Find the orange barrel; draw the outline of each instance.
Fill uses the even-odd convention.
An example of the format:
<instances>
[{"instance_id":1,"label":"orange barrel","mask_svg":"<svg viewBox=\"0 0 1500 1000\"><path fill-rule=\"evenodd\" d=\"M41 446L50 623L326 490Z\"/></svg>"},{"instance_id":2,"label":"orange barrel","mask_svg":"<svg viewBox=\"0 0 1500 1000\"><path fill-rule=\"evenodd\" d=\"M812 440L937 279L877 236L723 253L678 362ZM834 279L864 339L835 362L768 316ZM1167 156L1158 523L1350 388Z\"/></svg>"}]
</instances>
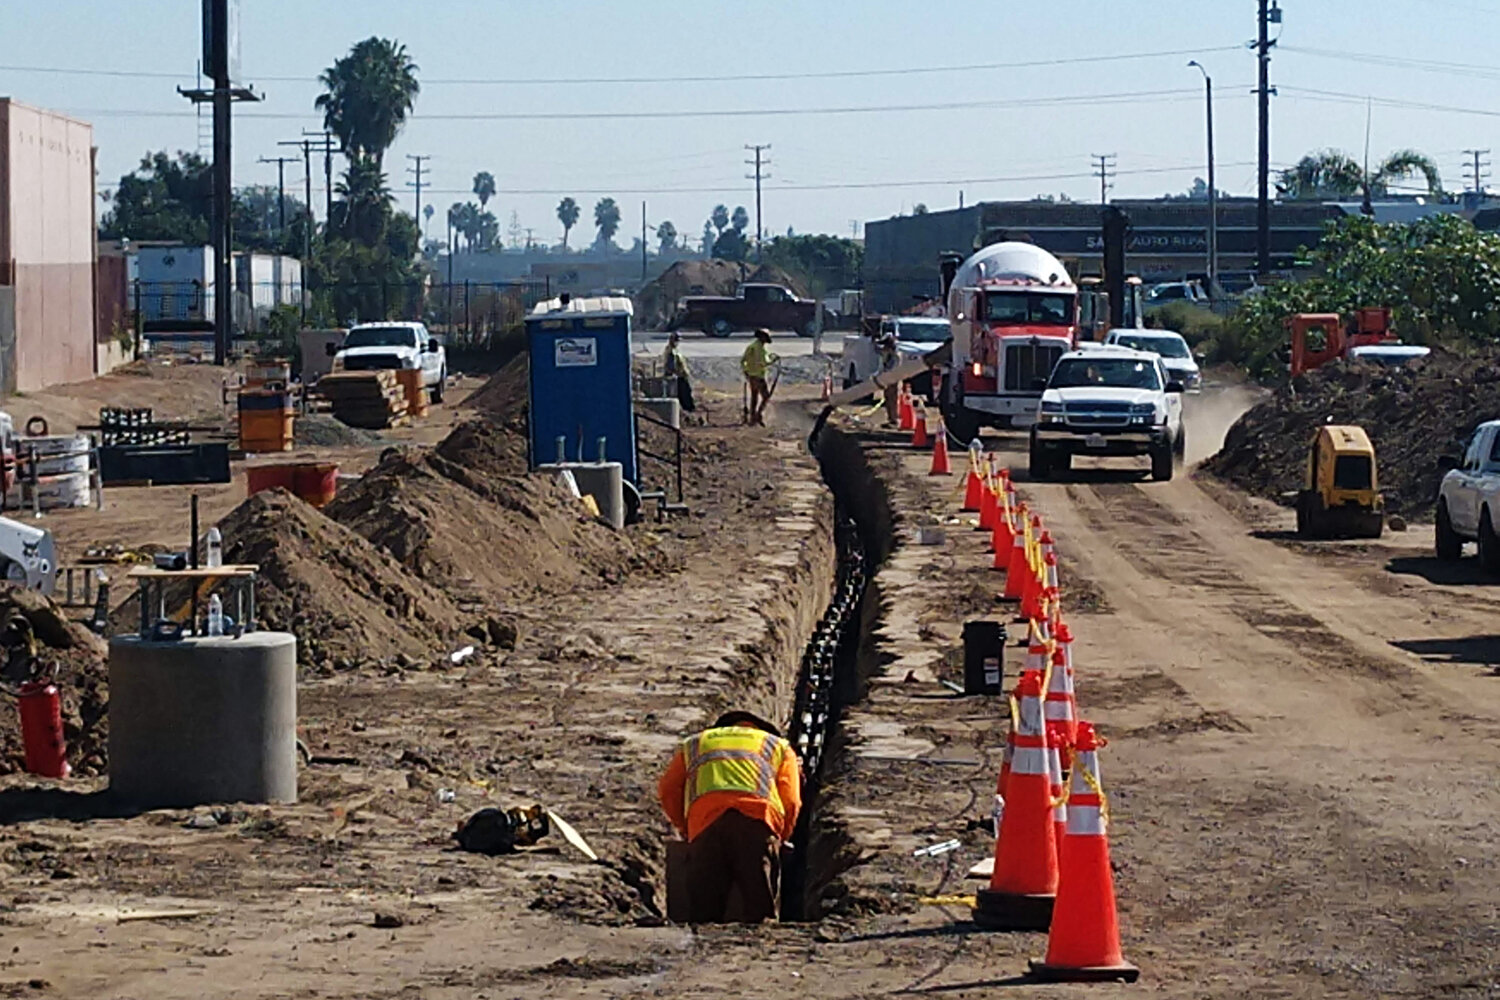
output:
<instances>
[{"instance_id":1,"label":"orange barrel","mask_svg":"<svg viewBox=\"0 0 1500 1000\"><path fill-rule=\"evenodd\" d=\"M424 386L424 374L421 369L397 369L398 382L404 390L407 406L407 414L413 417L425 417L428 411L427 396Z\"/></svg>"},{"instance_id":2,"label":"orange barrel","mask_svg":"<svg viewBox=\"0 0 1500 1000\"><path fill-rule=\"evenodd\" d=\"M247 495L253 495L260 492L276 488L281 488L294 491L294 474L295 466L288 464L274 464L246 466L247 486Z\"/></svg>"},{"instance_id":3,"label":"orange barrel","mask_svg":"<svg viewBox=\"0 0 1500 1000\"><path fill-rule=\"evenodd\" d=\"M291 395L283 389L245 389L240 392L238 402L240 448L247 453L290 451L293 446L294 412Z\"/></svg>"},{"instance_id":4,"label":"orange barrel","mask_svg":"<svg viewBox=\"0 0 1500 1000\"><path fill-rule=\"evenodd\" d=\"M339 473L337 464L331 463L314 462L312 463L300 463L292 467L293 475L292 490L297 496L315 507L321 507L332 501L336 495Z\"/></svg>"}]
</instances>

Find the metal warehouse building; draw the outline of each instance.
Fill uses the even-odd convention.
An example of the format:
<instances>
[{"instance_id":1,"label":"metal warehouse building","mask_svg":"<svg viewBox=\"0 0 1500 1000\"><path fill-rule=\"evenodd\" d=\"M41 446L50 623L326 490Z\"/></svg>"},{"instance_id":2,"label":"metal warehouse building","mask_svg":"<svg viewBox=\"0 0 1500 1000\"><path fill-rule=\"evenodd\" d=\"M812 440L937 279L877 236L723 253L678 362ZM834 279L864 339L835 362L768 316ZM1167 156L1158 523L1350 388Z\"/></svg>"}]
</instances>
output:
<instances>
[{"instance_id":1,"label":"metal warehouse building","mask_svg":"<svg viewBox=\"0 0 1500 1000\"><path fill-rule=\"evenodd\" d=\"M938 257L943 250L967 252L1000 240L1013 239L1035 243L1059 257L1077 275L1102 274L1101 208L1098 204L1029 202L985 202L961 208L866 223L863 277L867 308L881 313L904 309L917 298L935 295L939 284ZM1132 226L1127 241L1127 267L1148 283L1207 273L1207 201L1122 200L1112 203L1126 212ZM1320 241L1325 223L1344 214L1338 206L1320 203L1273 203L1270 214L1272 266L1278 270L1290 269L1300 247L1313 247ZM1254 270L1256 247L1256 203L1254 199L1224 199L1219 202L1219 273Z\"/></svg>"}]
</instances>

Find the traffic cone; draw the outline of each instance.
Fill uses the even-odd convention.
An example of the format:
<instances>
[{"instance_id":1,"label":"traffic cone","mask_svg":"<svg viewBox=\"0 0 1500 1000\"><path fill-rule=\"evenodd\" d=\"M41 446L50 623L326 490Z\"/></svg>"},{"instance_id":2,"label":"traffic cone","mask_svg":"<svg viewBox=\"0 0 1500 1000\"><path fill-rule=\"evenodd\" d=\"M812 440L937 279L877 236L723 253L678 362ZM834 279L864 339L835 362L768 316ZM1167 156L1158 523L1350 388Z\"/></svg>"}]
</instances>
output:
<instances>
[{"instance_id":1,"label":"traffic cone","mask_svg":"<svg viewBox=\"0 0 1500 1000\"><path fill-rule=\"evenodd\" d=\"M993 529L995 520L998 515L997 495L991 487L987 475L985 478L979 510L978 530L989 531Z\"/></svg>"},{"instance_id":2,"label":"traffic cone","mask_svg":"<svg viewBox=\"0 0 1500 1000\"><path fill-rule=\"evenodd\" d=\"M929 440L926 411L919 400L912 400L909 404L912 410L912 431L911 446L916 449L926 449L930 444Z\"/></svg>"},{"instance_id":3,"label":"traffic cone","mask_svg":"<svg viewBox=\"0 0 1500 1000\"><path fill-rule=\"evenodd\" d=\"M1008 601L1019 601L1024 593L1024 584L1027 562L1025 547L1025 535L1018 531L1013 534L1013 541L1009 560L1006 566L1006 580L1002 599ZM997 552L996 565L998 569L999 554Z\"/></svg>"},{"instance_id":4,"label":"traffic cone","mask_svg":"<svg viewBox=\"0 0 1500 1000\"><path fill-rule=\"evenodd\" d=\"M1101 744L1091 723L1079 722L1059 883L1045 958L1030 962L1031 976L1046 982L1137 981L1139 969L1124 960L1120 945L1116 905L1107 838L1107 808L1102 789L1097 752Z\"/></svg>"},{"instance_id":5,"label":"traffic cone","mask_svg":"<svg viewBox=\"0 0 1500 1000\"><path fill-rule=\"evenodd\" d=\"M988 484L979 474L983 453L981 443L976 439L969 445L969 467L965 487L965 496L961 512L981 512L985 495L989 493Z\"/></svg>"},{"instance_id":6,"label":"traffic cone","mask_svg":"<svg viewBox=\"0 0 1500 1000\"><path fill-rule=\"evenodd\" d=\"M977 893L973 920L982 927L1004 930L1042 930L1049 927L1058 878L1056 842L1051 827L1052 800L1046 738L1041 706L1042 676L1033 670L1022 673L1016 689L1017 702L1015 747L1004 793L1004 807L995 853L995 864L989 887Z\"/></svg>"},{"instance_id":7,"label":"traffic cone","mask_svg":"<svg viewBox=\"0 0 1500 1000\"><path fill-rule=\"evenodd\" d=\"M1023 589L1020 612L1022 619L1036 622L1046 617L1046 612L1042 602L1044 583L1044 576L1035 569L1029 566L1024 569Z\"/></svg>"},{"instance_id":8,"label":"traffic cone","mask_svg":"<svg viewBox=\"0 0 1500 1000\"><path fill-rule=\"evenodd\" d=\"M1053 634L1058 638L1050 654L1051 673L1044 703L1044 715L1049 726L1058 725L1065 736L1067 745L1072 745L1076 739L1077 727L1077 709L1072 675L1067 648L1071 643L1071 634L1067 633L1067 642L1062 641L1066 626L1059 624Z\"/></svg>"},{"instance_id":9,"label":"traffic cone","mask_svg":"<svg viewBox=\"0 0 1500 1000\"><path fill-rule=\"evenodd\" d=\"M1011 547L1013 534L1010 527L1009 520L1004 511L998 505L1003 493L996 490L997 506L990 542L989 550L995 553L996 557L995 568L1004 568L1004 564L999 561L1003 558L1008 560Z\"/></svg>"},{"instance_id":10,"label":"traffic cone","mask_svg":"<svg viewBox=\"0 0 1500 1000\"><path fill-rule=\"evenodd\" d=\"M910 431L914 428L915 419L914 408L907 383L901 382L898 389L898 429L902 431Z\"/></svg>"},{"instance_id":11,"label":"traffic cone","mask_svg":"<svg viewBox=\"0 0 1500 1000\"><path fill-rule=\"evenodd\" d=\"M1066 832L1067 798L1065 791L1066 772L1070 769L1071 742L1062 726L1047 721L1047 750L1051 785L1053 834L1060 860Z\"/></svg>"},{"instance_id":12,"label":"traffic cone","mask_svg":"<svg viewBox=\"0 0 1500 1000\"><path fill-rule=\"evenodd\" d=\"M952 472L947 442L947 434L945 426L940 415L934 439L933 456L929 472L929 476L947 476Z\"/></svg>"}]
</instances>

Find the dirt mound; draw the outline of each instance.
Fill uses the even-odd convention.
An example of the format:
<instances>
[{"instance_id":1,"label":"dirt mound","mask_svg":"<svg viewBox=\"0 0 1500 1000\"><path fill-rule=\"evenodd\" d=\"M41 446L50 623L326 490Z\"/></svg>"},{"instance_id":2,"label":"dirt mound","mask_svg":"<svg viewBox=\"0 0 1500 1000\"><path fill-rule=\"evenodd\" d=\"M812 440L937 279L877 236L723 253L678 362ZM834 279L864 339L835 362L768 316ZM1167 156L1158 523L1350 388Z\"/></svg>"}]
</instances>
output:
<instances>
[{"instance_id":1,"label":"dirt mound","mask_svg":"<svg viewBox=\"0 0 1500 1000\"><path fill-rule=\"evenodd\" d=\"M30 621L37 644L38 673L55 678L62 697L62 712L68 759L74 774L85 776L98 775L105 769L107 732L107 644L83 626L68 620L60 609L47 598L33 592L0 588L0 625L16 614ZM24 748L19 723L13 719L0 728L0 775L24 771ZM5 671L12 686L24 679L24 674ZM0 663L8 660L8 651L0 654Z\"/></svg>"},{"instance_id":2,"label":"dirt mound","mask_svg":"<svg viewBox=\"0 0 1500 1000\"><path fill-rule=\"evenodd\" d=\"M614 580L654 560L654 553L588 516L576 499L549 478L499 474L517 461L513 436L502 428L485 428L482 421L460 426L434 450L393 452L325 510L327 515L372 542L421 579L442 589L461 604L491 606Z\"/></svg>"},{"instance_id":3,"label":"dirt mound","mask_svg":"<svg viewBox=\"0 0 1500 1000\"><path fill-rule=\"evenodd\" d=\"M476 410L501 423L524 428L524 420L529 401L529 356L523 351L489 378L484 384L463 402L463 408Z\"/></svg>"},{"instance_id":4,"label":"dirt mound","mask_svg":"<svg viewBox=\"0 0 1500 1000\"><path fill-rule=\"evenodd\" d=\"M1440 354L1405 368L1390 368L1358 362L1336 362L1300 377L1248 411L1227 433L1223 449L1204 464L1206 470L1251 493L1277 500L1301 487L1308 448L1318 426L1328 423L1358 424L1368 432L1376 449L1379 478L1388 509L1408 517L1431 515L1440 478L1439 457L1459 454L1478 423L1500 416L1500 351L1469 357Z\"/></svg>"},{"instance_id":5,"label":"dirt mound","mask_svg":"<svg viewBox=\"0 0 1500 1000\"><path fill-rule=\"evenodd\" d=\"M294 632L299 640L299 662L317 669L345 668L403 656L425 663L461 629L460 614L448 600L416 580L408 570L359 535L281 490L254 494L219 524L225 541L225 562L258 564L257 617L262 627Z\"/></svg>"},{"instance_id":6,"label":"dirt mound","mask_svg":"<svg viewBox=\"0 0 1500 1000\"><path fill-rule=\"evenodd\" d=\"M383 438L375 431L349 426L327 414L317 413L306 413L296 420L296 442L299 447L330 447L363 446L379 443Z\"/></svg>"}]
</instances>

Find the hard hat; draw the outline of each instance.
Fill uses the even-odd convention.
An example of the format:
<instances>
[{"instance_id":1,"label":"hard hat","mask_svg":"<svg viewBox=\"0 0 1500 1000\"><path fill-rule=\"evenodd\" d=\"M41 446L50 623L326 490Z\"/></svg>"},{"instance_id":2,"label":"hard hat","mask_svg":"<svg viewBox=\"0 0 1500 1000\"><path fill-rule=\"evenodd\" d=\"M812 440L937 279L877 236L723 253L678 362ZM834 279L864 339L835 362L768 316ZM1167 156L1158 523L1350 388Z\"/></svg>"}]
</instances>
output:
<instances>
[{"instance_id":1,"label":"hard hat","mask_svg":"<svg viewBox=\"0 0 1500 1000\"><path fill-rule=\"evenodd\" d=\"M782 736L779 727L750 712L742 710L734 710L722 714L715 722L713 728L720 728L744 724L752 725L775 736Z\"/></svg>"}]
</instances>

